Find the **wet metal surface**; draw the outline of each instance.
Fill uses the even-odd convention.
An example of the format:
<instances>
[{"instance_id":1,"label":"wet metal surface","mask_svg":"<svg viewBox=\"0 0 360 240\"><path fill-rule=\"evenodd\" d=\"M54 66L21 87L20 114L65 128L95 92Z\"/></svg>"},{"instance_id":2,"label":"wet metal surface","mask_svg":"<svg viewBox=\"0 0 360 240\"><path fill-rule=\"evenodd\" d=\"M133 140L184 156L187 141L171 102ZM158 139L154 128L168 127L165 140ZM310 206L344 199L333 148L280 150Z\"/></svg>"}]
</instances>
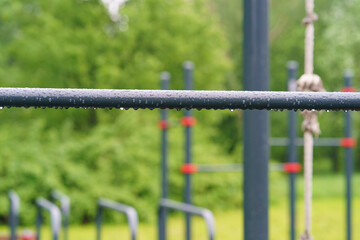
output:
<instances>
[{"instance_id":1,"label":"wet metal surface","mask_svg":"<svg viewBox=\"0 0 360 240\"><path fill-rule=\"evenodd\" d=\"M131 108L152 109L156 108L167 109L251 109L286 110L306 109L313 110L360 110L360 93L340 92L326 92L322 93L304 92L282 92L242 91L216 91L164 90L115 90L83 89L57 89L35 88L0 88L0 107L25 107L90 108L113 108L126 109Z\"/></svg>"}]
</instances>

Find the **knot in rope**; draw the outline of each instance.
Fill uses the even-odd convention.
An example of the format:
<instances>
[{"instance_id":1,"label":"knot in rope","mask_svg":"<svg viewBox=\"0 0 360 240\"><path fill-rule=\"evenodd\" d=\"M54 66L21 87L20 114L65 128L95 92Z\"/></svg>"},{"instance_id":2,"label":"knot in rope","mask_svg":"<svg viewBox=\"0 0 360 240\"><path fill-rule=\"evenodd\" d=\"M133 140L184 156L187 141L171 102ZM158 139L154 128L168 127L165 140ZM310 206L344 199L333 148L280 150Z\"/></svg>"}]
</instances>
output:
<instances>
[{"instance_id":1,"label":"knot in rope","mask_svg":"<svg viewBox=\"0 0 360 240\"><path fill-rule=\"evenodd\" d=\"M302 234L301 233L300 240L313 240L313 238L307 231L305 232Z\"/></svg>"},{"instance_id":2,"label":"knot in rope","mask_svg":"<svg viewBox=\"0 0 360 240\"><path fill-rule=\"evenodd\" d=\"M302 123L302 130L305 132L309 132L315 136L316 137L318 137L321 132L319 123L317 117L317 113L319 112L315 111L306 110L301 113L304 115L304 120Z\"/></svg>"},{"instance_id":3,"label":"knot in rope","mask_svg":"<svg viewBox=\"0 0 360 240\"><path fill-rule=\"evenodd\" d=\"M299 91L308 92L324 92L325 90L321 79L318 75L314 74L304 74L298 79L297 83L298 89Z\"/></svg>"},{"instance_id":4,"label":"knot in rope","mask_svg":"<svg viewBox=\"0 0 360 240\"><path fill-rule=\"evenodd\" d=\"M300 240L313 240L311 233L312 197L312 186L313 164L313 135L318 136L320 133L320 129L317 117L317 111L307 111L309 110L301 112L304 114L304 120L302 124L302 127L304 131L304 184L305 182L304 191L304 208L305 230L303 234L301 235ZM299 91L308 92L321 92L325 91L320 77L314 73L314 22L319 18L314 12L314 0L305 0L305 4L306 16L302 22L305 26L305 44L304 67L304 73L297 82Z\"/></svg>"},{"instance_id":5,"label":"knot in rope","mask_svg":"<svg viewBox=\"0 0 360 240\"><path fill-rule=\"evenodd\" d=\"M318 17L316 13L312 12L308 13L306 17L302 20L302 23L305 25L312 24L319 19L318 18Z\"/></svg>"}]
</instances>

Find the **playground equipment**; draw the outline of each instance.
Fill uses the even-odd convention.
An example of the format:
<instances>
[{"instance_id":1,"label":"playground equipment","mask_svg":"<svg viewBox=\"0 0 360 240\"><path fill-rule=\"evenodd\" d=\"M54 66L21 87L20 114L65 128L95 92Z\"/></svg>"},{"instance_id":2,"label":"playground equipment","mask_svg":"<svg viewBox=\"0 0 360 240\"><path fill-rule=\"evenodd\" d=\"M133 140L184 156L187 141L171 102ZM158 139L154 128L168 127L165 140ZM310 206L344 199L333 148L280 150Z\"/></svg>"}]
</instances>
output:
<instances>
[{"instance_id":1,"label":"playground equipment","mask_svg":"<svg viewBox=\"0 0 360 240\"><path fill-rule=\"evenodd\" d=\"M96 236L97 236L96 240L101 240L101 235L102 221L103 217L102 217L104 209L108 209L123 213L126 215L130 231L130 239L132 240L136 240L137 236L138 220L138 216L136 211L133 207L115 202L110 200L104 199L99 199L98 202L96 218L96 226L97 232Z\"/></svg>"},{"instance_id":2,"label":"playground equipment","mask_svg":"<svg viewBox=\"0 0 360 240\"><path fill-rule=\"evenodd\" d=\"M58 207L54 204L47 200L43 198L38 198L36 201L37 210L36 225L36 230L37 236L36 240L40 240L41 238L41 227L43 223L43 213L42 215L43 210L44 210L48 211L50 215L51 227L52 239L55 240L59 240L59 234L61 227L61 213Z\"/></svg>"},{"instance_id":3,"label":"playground equipment","mask_svg":"<svg viewBox=\"0 0 360 240\"><path fill-rule=\"evenodd\" d=\"M64 194L59 191L53 190L51 193L51 197L52 201L59 201L60 203L60 208L62 216L63 238L64 240L68 240L69 221L70 215L70 199Z\"/></svg>"},{"instance_id":4,"label":"playground equipment","mask_svg":"<svg viewBox=\"0 0 360 240\"><path fill-rule=\"evenodd\" d=\"M351 136L352 130L352 113L348 111L344 113L345 125L345 133L343 138L320 138L314 139L314 146L323 147L340 147L345 148L345 167L346 171L345 175L346 179L346 192L345 196L347 209L346 214L347 223L346 224L346 228L347 236L351 236L351 203L352 195L351 184L353 161L353 149L356 145L356 140ZM296 154L298 146L303 146L304 144L303 138L296 138L296 130L297 116L294 111L289 111L289 125L288 130L289 134L288 138L270 138L270 146L288 146L288 159L289 163L297 163L297 156ZM290 173L290 223L290 239L294 240L296 235L295 228L295 177L294 173ZM288 81L289 91L296 91L296 80L297 62L291 61L287 64L289 77ZM344 74L344 86L342 90L344 92L356 92L356 89L351 86L353 75L350 70L346 70ZM349 240L352 237L348 237Z\"/></svg>"},{"instance_id":5,"label":"playground equipment","mask_svg":"<svg viewBox=\"0 0 360 240\"><path fill-rule=\"evenodd\" d=\"M184 195L185 203L191 204L192 189L191 186L191 175L196 173L221 172L238 172L243 171L243 164L196 164L192 163L192 128L196 123L196 119L192 116L192 112L189 110L185 110L184 116L181 120L181 124L185 129L185 162L181 167L181 171L185 177L185 184ZM301 171L302 167L296 160L296 150L291 154L294 158L289 157L289 162L282 164L269 164L269 171L282 171L290 174L290 203L291 235L295 237L295 182L295 174ZM158 125L162 132L162 159L167 159L167 143L166 138L169 125L167 118L168 114L166 110L161 110L161 119ZM297 63L291 61L288 65L288 81L289 91L296 91L296 81L295 77L296 73ZM185 62L184 64L185 82L186 90L192 90L193 74L194 65L190 62ZM186 239L191 239L191 214L185 214L186 230ZM170 74L165 72L161 74L162 90L167 90L170 77ZM166 161L163 160L163 179L166 179L167 170ZM296 123L291 122L290 131L296 134ZM283 146L289 146L289 154L292 148L285 137L282 142L286 142L286 145L280 145ZM295 113L290 111L290 118L295 119ZM163 197L168 197L165 189ZM166 185L163 181L162 188L166 188ZM160 225L165 224L160 221ZM292 141L291 135L289 140ZM167 210L163 210L163 214Z\"/></svg>"},{"instance_id":6,"label":"playground equipment","mask_svg":"<svg viewBox=\"0 0 360 240\"><path fill-rule=\"evenodd\" d=\"M27 232L25 232L22 234L17 234L17 230L19 222L20 202L20 198L16 192L12 190L8 191L8 196L10 205L9 207L8 224L10 231L10 235L8 236L0 236L0 239L15 240L19 239L22 240L31 240L35 239L35 236Z\"/></svg>"},{"instance_id":7,"label":"playground equipment","mask_svg":"<svg viewBox=\"0 0 360 240\"><path fill-rule=\"evenodd\" d=\"M0 89L0 106L9 107L57 107L94 108L117 108L122 109L133 108L192 109L246 109L244 116L244 239L249 240L268 240L268 168L269 150L268 141L269 137L268 116L268 111L247 111L251 110L269 110L273 109L302 110L360 110L360 93L292 92L288 93L280 92L267 92L268 88L269 72L268 7L269 2L265 0L244 0L244 89L253 92L205 91L165 91L161 92L150 90L112 90L68 89L24 89L4 88Z\"/></svg>"},{"instance_id":8,"label":"playground equipment","mask_svg":"<svg viewBox=\"0 0 360 240\"><path fill-rule=\"evenodd\" d=\"M296 138L296 127L297 117L294 111L289 112L288 138L270 138L270 146L288 146L288 162L283 164L269 164L269 171L283 171L289 174L289 187L290 239L294 240L296 235L295 226L296 219L295 210L296 193L295 184L296 173L300 172L302 167L297 161L297 146L303 146L303 138ZM243 171L243 164L193 164L191 160L191 127L195 125L196 119L192 117L190 111L186 109L185 114L180 123L185 127L185 162L181 167L181 171L185 176L185 201L191 204L191 175L196 173L213 172L238 172ZM347 229L348 235L351 235L351 185L352 153L348 153L356 144L355 139L351 138L351 112L345 112L345 130L346 128L345 138L325 138L315 139L314 146L336 146L346 148L346 153L347 171L346 175L347 189L346 195L347 207ZM288 91L296 92L296 75L298 64L294 61L289 61L287 65L288 75ZM192 89L192 75L193 65L190 61L184 64L186 90ZM158 125L162 131L163 137L166 136L169 127L166 110L161 110L162 117ZM355 92L355 89L350 86L352 75L347 70L344 75L345 81L345 86L342 92ZM186 214L186 239L191 239L191 225L190 220L191 214ZM170 78L168 73L163 73L162 78L162 90L168 90L168 82ZM167 141L163 139L162 144L162 159L166 158L167 150ZM162 173L166 175L166 170Z\"/></svg>"},{"instance_id":9,"label":"playground equipment","mask_svg":"<svg viewBox=\"0 0 360 240\"><path fill-rule=\"evenodd\" d=\"M234 172L243 171L243 164L214 164L210 165L202 164L196 164L192 163L192 127L196 124L196 120L192 115L192 110L184 110L184 116L181 120L181 124L185 129L185 159L184 163L181 167L181 171L185 176L184 202L191 205L192 193L192 188L191 175L200 172ZM272 171L283 171L292 175L301 171L301 165L295 161L289 161L289 163L281 164L271 164L269 170ZM167 118L168 114L166 110L161 110L161 119L158 125L162 131L163 140L162 143L162 159L166 159L167 149L167 144L166 140L167 130L169 126ZM192 62L188 61L184 63L185 89L188 90L192 90L193 80L193 74L194 66ZM187 213L185 217L186 240L191 239L191 214ZM162 82L162 90L167 90L170 77L170 73L163 73L161 78ZM294 86L293 82L296 69L289 69L289 86ZM163 161L163 179L165 179L167 170L166 161ZM291 206L295 206L295 197L291 196ZM295 226L295 217L291 216L291 226ZM295 184L290 184L290 192L296 192L292 188ZM294 213L294 208L292 208L290 213ZM165 224L160 221L160 225ZM288 67L294 67L293 64ZM163 182L163 188L166 187ZM295 83L295 91L296 89L296 81ZM166 198L166 193L163 197ZM164 212L159 214L165 214Z\"/></svg>"},{"instance_id":10,"label":"playground equipment","mask_svg":"<svg viewBox=\"0 0 360 240\"><path fill-rule=\"evenodd\" d=\"M159 205L160 206L159 211L160 212L164 209L171 209L181 211L189 214L193 214L201 216L205 221L207 227L209 240L214 240L215 238L215 220L213 215L212 212L207 209L197 207L190 204L182 203L166 199L161 199ZM160 219L159 217L159 221L161 221Z\"/></svg>"},{"instance_id":11,"label":"playground equipment","mask_svg":"<svg viewBox=\"0 0 360 240\"><path fill-rule=\"evenodd\" d=\"M175 91L165 90L161 91L151 90L110 90L68 89L4 88L0 88L0 106L13 107L88 107L107 108L111 107L126 108L160 108L164 109L169 108L174 109L189 108L239 109L292 109L343 110L360 110L360 93L314 93L310 92L306 93L290 92L248 92L226 91ZM244 181L245 187L251 188L251 184L247 181ZM244 209L247 211L260 211L262 209ZM61 224L61 218L59 218L57 231ZM261 224L255 232L261 231ZM245 163L244 168L245 175L247 167ZM58 213L53 215L61 216L58 208ZM250 236L246 239L257 239ZM267 219L258 219L261 221L267 221ZM256 218L256 216L252 216L250 220ZM268 166L266 162L266 167L268 172ZM46 205L50 210L50 205Z\"/></svg>"},{"instance_id":12,"label":"playground equipment","mask_svg":"<svg viewBox=\"0 0 360 240\"><path fill-rule=\"evenodd\" d=\"M162 199L160 202L158 214L158 228L159 240L166 240L167 209L175 209L185 213L185 235L187 240L191 239L191 215L194 214L200 215L197 210L194 212L190 210L201 209L192 205L191 204L191 176L189 175L185 176L185 188L184 203L167 200L168 195L167 164L167 130L169 125L168 122L168 114L166 109L161 111L161 119L158 126L162 129L162 181L161 185L162 187ZM191 127L195 124L196 120L192 116L191 110L186 110L185 115L182 119L182 125L185 126L185 132L186 136L185 143L186 147L185 164L191 164ZM188 61L184 63L183 68L184 68L185 84L187 90L192 90L192 77L193 63ZM162 89L169 89L170 74L164 71L161 75L161 81ZM215 231L209 230L209 235L210 239L214 239ZM215 228L215 223L213 220L212 228ZM208 210L200 208L207 211L205 212L211 212ZM169 204L162 205L164 202Z\"/></svg>"},{"instance_id":13,"label":"playground equipment","mask_svg":"<svg viewBox=\"0 0 360 240\"><path fill-rule=\"evenodd\" d=\"M192 110L184 110L184 116L181 122L185 129L185 161L184 159L185 164L191 164L192 160L192 151L191 147L192 143L192 127L196 124L196 120L193 116ZM188 61L184 63L185 89L188 90L193 90L193 74L194 64ZM192 204L192 178L190 174L186 174L185 177L184 202L187 204ZM191 239L191 213L187 212L185 215L186 233L186 238L187 240Z\"/></svg>"}]
</instances>

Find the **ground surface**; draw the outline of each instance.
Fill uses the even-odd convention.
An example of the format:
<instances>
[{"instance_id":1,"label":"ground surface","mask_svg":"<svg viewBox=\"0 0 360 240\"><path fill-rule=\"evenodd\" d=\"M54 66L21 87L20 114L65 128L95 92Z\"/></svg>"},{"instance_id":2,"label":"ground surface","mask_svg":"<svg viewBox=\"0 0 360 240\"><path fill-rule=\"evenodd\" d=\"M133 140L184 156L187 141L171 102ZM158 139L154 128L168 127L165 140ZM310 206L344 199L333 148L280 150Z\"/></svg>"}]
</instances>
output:
<instances>
[{"instance_id":1,"label":"ground surface","mask_svg":"<svg viewBox=\"0 0 360 240\"><path fill-rule=\"evenodd\" d=\"M327 175L316 176L314 182L313 226L313 231L314 239L336 240L345 239L345 202L343 198L344 190L344 178L340 175L335 176ZM287 178L281 175L271 175L271 181L270 190L271 194L270 215L270 239L275 240L289 240L289 235L288 207L286 185L287 187ZM243 224L242 215L243 213L241 209L236 209L223 212L215 212L217 232L216 239L221 240L243 239ZM353 203L353 239L360 239L360 229L356 227L360 225L360 199L358 186L360 178L357 175L354 179L354 193L355 197ZM129 233L125 224L114 225L106 225L103 230L102 240L129 239ZM94 225L88 225L84 226L72 226L70 233L70 240L88 240L95 239L95 229ZM183 219L180 214L170 218L168 234L170 240L183 240ZM149 224L140 224L138 240L155 240L157 232L155 223ZM194 240L198 240L207 239L206 229L201 219L195 217L194 226ZM303 204L300 195L297 205L298 218L298 222L297 226L299 235L303 225L302 221L303 217ZM43 229L43 240L50 240L49 228ZM302 194L302 180L299 178L298 189L299 195ZM2 232L6 231L5 227L1 227Z\"/></svg>"}]
</instances>

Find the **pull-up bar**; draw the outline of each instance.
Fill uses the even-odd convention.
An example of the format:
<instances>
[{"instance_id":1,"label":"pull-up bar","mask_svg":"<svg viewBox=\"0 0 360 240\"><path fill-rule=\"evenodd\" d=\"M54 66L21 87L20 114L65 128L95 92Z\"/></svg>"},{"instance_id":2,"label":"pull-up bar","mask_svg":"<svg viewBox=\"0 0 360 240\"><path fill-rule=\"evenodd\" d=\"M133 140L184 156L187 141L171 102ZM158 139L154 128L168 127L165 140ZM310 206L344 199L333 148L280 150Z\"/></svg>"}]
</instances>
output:
<instances>
[{"instance_id":1,"label":"pull-up bar","mask_svg":"<svg viewBox=\"0 0 360 240\"><path fill-rule=\"evenodd\" d=\"M102 198L98 200L97 211L96 221L97 237L96 239L99 240L101 239L101 233L103 218L102 219L103 211L106 209L110 209L119 212L123 213L126 215L130 232L130 239L132 240L136 240L137 236L138 224L138 216L137 212L133 207L123 204L106 199Z\"/></svg>"},{"instance_id":2,"label":"pull-up bar","mask_svg":"<svg viewBox=\"0 0 360 240\"><path fill-rule=\"evenodd\" d=\"M71 203L70 202L70 198L64 194L59 191L58 191L55 190L51 192L51 197L53 201L57 201L56 200L60 202L60 207L61 213L63 217L62 219L63 231L63 239L65 240L69 240L68 235L70 220L70 207Z\"/></svg>"},{"instance_id":3,"label":"pull-up bar","mask_svg":"<svg viewBox=\"0 0 360 240\"><path fill-rule=\"evenodd\" d=\"M258 91L210 91L168 90L133 90L65 89L39 88L0 88L0 106L5 107L10 107L75 108L113 108L126 109L130 108L153 109L155 108L168 109L238 109L297 110L360 110L360 93L346 92L323 92L319 93L307 92L280 92Z\"/></svg>"},{"instance_id":4,"label":"pull-up bar","mask_svg":"<svg viewBox=\"0 0 360 240\"><path fill-rule=\"evenodd\" d=\"M54 240L58 240L59 238L59 234L61 226L61 213L58 207L54 204L47 200L43 198L38 198L36 201L37 210L36 227L37 236L36 239L39 240L41 239L40 231L43 221L42 210L46 210L49 212L51 221L51 225L52 239Z\"/></svg>"},{"instance_id":5,"label":"pull-up bar","mask_svg":"<svg viewBox=\"0 0 360 240\"><path fill-rule=\"evenodd\" d=\"M181 211L185 213L194 214L199 216L203 218L207 227L208 235L208 239L210 240L214 240L215 238L215 220L213 214L210 210L203 208L197 207L193 205L174 201L167 199L161 199L159 204L160 210L163 208Z\"/></svg>"}]
</instances>

